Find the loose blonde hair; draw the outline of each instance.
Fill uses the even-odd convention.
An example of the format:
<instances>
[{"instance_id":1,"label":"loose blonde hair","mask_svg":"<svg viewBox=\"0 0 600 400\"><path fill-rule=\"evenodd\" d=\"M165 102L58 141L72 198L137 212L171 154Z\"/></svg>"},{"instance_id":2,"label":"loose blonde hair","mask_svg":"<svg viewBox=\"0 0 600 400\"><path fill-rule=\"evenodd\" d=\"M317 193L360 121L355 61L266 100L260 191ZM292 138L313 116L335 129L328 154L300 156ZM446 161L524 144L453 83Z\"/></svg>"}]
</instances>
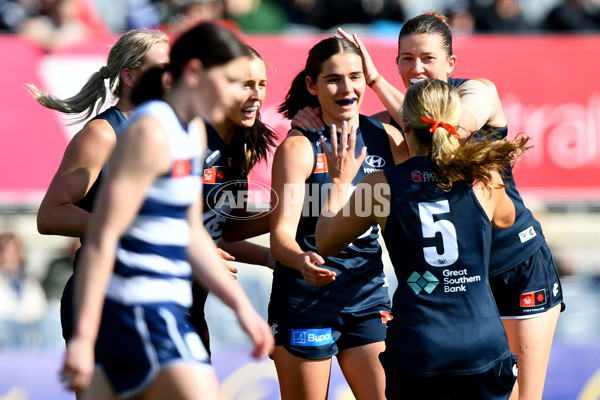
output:
<instances>
[{"instance_id":1,"label":"loose blonde hair","mask_svg":"<svg viewBox=\"0 0 600 400\"><path fill-rule=\"evenodd\" d=\"M517 161L518 156L528 149L524 146L530 138L523 136L514 140L497 140L497 132L492 130L488 132L479 132L484 139L476 139L474 135L463 145L455 131L459 126L462 115L462 106L458 90L446 82L435 79L428 79L417 82L407 90L403 106L404 117L407 124L414 131L415 137L421 145L429 147L431 158L437 166L438 179L438 186L448 192L455 182L463 182L471 184L476 181L482 183L489 189L492 185L491 170L504 171ZM429 120L440 121L442 124L433 124L424 120L423 117Z\"/></svg>"},{"instance_id":2,"label":"loose blonde hair","mask_svg":"<svg viewBox=\"0 0 600 400\"><path fill-rule=\"evenodd\" d=\"M121 72L125 67L134 70L140 68L145 56L153 45L160 42L170 42L167 34L161 31L148 29L134 29L122 35L112 47L108 55L107 64L94 73L76 95L66 99L59 99L31 84L26 85L33 97L44 107L68 114L83 114L75 119L74 124L85 121L93 114L97 114L105 103L107 98L105 79L108 79L108 87L111 94L117 98L121 97L123 84L121 77Z\"/></svg>"}]
</instances>

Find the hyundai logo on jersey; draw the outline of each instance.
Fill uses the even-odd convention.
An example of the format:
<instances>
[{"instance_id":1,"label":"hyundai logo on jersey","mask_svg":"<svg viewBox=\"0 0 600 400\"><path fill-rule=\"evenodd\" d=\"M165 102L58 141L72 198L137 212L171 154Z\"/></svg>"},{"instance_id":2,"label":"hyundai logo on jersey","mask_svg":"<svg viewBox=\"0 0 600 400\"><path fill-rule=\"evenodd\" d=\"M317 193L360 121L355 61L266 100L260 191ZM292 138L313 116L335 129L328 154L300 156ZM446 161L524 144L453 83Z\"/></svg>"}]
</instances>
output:
<instances>
[{"instance_id":1,"label":"hyundai logo on jersey","mask_svg":"<svg viewBox=\"0 0 600 400\"><path fill-rule=\"evenodd\" d=\"M376 168L383 168L385 165L385 160L381 157L377 155L370 155L366 157L365 162L370 166Z\"/></svg>"},{"instance_id":2,"label":"hyundai logo on jersey","mask_svg":"<svg viewBox=\"0 0 600 400\"><path fill-rule=\"evenodd\" d=\"M291 345L296 346L319 346L334 343L331 328L323 328L321 329L291 329Z\"/></svg>"}]
</instances>

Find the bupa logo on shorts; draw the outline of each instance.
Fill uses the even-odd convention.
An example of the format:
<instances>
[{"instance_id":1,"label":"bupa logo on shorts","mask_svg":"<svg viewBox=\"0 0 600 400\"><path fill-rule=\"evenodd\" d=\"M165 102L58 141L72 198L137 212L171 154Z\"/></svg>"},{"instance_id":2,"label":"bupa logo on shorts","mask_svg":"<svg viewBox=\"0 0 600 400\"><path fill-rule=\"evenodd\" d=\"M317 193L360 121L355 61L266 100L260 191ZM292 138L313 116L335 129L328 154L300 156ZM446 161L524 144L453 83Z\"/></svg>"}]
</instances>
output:
<instances>
[{"instance_id":1,"label":"bupa logo on shorts","mask_svg":"<svg viewBox=\"0 0 600 400\"><path fill-rule=\"evenodd\" d=\"M416 170L412 172L411 171L411 175L413 182L418 182L416 183L422 182L422 178L421 171L417 170Z\"/></svg>"},{"instance_id":2,"label":"bupa logo on shorts","mask_svg":"<svg viewBox=\"0 0 600 400\"><path fill-rule=\"evenodd\" d=\"M522 244L529 240L535 237L537 235L533 226L531 226L519 233L519 237Z\"/></svg>"},{"instance_id":3,"label":"bupa logo on shorts","mask_svg":"<svg viewBox=\"0 0 600 400\"><path fill-rule=\"evenodd\" d=\"M431 272L427 271L422 275L415 271L410 275L407 281L408 285L412 288L415 294L419 294L423 290L428 294L432 293L439 283L439 281Z\"/></svg>"},{"instance_id":4,"label":"bupa logo on shorts","mask_svg":"<svg viewBox=\"0 0 600 400\"><path fill-rule=\"evenodd\" d=\"M527 293L525 293L520 295L520 307L533 307L545 304L547 303L545 289Z\"/></svg>"},{"instance_id":5,"label":"bupa logo on shorts","mask_svg":"<svg viewBox=\"0 0 600 400\"><path fill-rule=\"evenodd\" d=\"M291 339L290 344L293 346L319 346L334 343L331 328L324 328L320 329L291 329Z\"/></svg>"},{"instance_id":6,"label":"bupa logo on shorts","mask_svg":"<svg viewBox=\"0 0 600 400\"><path fill-rule=\"evenodd\" d=\"M385 160L381 157L377 155L370 155L366 157L365 162L370 166L374 168L383 168L385 165Z\"/></svg>"}]
</instances>

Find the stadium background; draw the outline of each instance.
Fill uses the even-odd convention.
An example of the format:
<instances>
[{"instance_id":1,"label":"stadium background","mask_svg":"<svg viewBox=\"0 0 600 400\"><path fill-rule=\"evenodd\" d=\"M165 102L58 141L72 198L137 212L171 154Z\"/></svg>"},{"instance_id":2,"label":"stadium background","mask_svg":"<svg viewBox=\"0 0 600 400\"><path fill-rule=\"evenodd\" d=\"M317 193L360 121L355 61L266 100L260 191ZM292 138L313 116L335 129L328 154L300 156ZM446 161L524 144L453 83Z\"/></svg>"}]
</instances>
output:
<instances>
[{"instance_id":1,"label":"stadium background","mask_svg":"<svg viewBox=\"0 0 600 400\"><path fill-rule=\"evenodd\" d=\"M459 57L455 77L487 77L496 83L509 121L510 135L525 131L533 139L534 149L528 152L516 170L518 188L541 222L562 274L567 309L560 319L549 367L544 399L600 399L600 231L600 81L596 75L600 59L600 35L558 36L554 35L503 36L482 35L454 38L454 51ZM80 126L64 126L68 120L39 106L25 91L24 83L35 83L59 97L67 97L75 93L92 72L104 65L111 42L106 40L91 41L49 54L19 37L0 35L0 52L4 55L0 70L0 231L13 230L25 240L28 264L36 274L43 274L47 261L67 245L65 238L40 236L35 229L35 212L68 141ZM214 363L228 399L278 399L278 390L274 366L269 359L254 364L247 356L248 342L238 329L233 315L212 297L207 311L214 347ZM0 399L69 399L74 397L60 389L57 376L62 354L61 342L58 336L54 345L46 349L18 350L0 350ZM311 35L279 35L275 36L246 36L246 40L259 51L268 65L269 90L262 112L263 119L283 136L289 128L289 122L282 120L275 109L284 96L290 81L304 64L307 51L321 36ZM381 73L399 87L403 87L396 69L396 40L394 36L362 36ZM256 266L238 265L240 281L256 306L266 317L271 272ZM330 397L335 400L353 398L336 367L332 376ZM368 91L363 110L367 115L383 108L372 92ZM252 180L269 183L269 166L266 162L253 171ZM268 234L254 240L268 245ZM388 264L388 275L394 289L395 280Z\"/></svg>"}]
</instances>

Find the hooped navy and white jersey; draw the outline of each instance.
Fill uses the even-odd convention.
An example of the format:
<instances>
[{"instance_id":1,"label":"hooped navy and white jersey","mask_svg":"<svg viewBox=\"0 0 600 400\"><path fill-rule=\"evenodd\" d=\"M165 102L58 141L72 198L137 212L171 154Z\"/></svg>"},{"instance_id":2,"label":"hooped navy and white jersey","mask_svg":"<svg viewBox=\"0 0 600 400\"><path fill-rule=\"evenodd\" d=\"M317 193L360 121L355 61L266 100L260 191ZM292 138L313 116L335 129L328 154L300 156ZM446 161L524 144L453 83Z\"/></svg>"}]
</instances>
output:
<instances>
[{"instance_id":1,"label":"hooped navy and white jersey","mask_svg":"<svg viewBox=\"0 0 600 400\"><path fill-rule=\"evenodd\" d=\"M336 272L336 280L322 287L316 287L306 282L303 276L298 270L278 265L274 272L271 301L280 303L284 301L293 305L329 311L336 310L346 312L360 311L378 304L389 304L390 301L381 257L382 249L378 241L379 227L375 224L361 236L335 257L326 257L324 267ZM314 154L314 165L312 173L305 182L305 195L302 213L297 229L296 240L303 251L313 251L318 253L315 242L315 230L317 221L331 181L328 172L326 157L319 140L320 134L302 130L312 145ZM388 135L380 121L361 115L356 140L356 156L360 153L363 146L367 146L368 154L352 183L353 187L367 174L393 166L394 160L390 147ZM329 144L328 133L324 135Z\"/></svg>"},{"instance_id":2,"label":"hooped navy and white jersey","mask_svg":"<svg viewBox=\"0 0 600 400\"><path fill-rule=\"evenodd\" d=\"M391 190L390 212L383 235L398 281L398 286L393 296L392 319L388 324L386 351L398 368L411 375L432 376L439 374L475 374L484 372L497 361L509 355L509 346L488 282L488 263L492 238L492 225L470 186L458 183L447 193L436 185L435 164L427 157L413 157L403 163L384 171Z\"/></svg>"},{"instance_id":3,"label":"hooped navy and white jersey","mask_svg":"<svg viewBox=\"0 0 600 400\"><path fill-rule=\"evenodd\" d=\"M202 180L204 200L203 211L203 218L205 227L216 244L221 238L226 220L234 212L235 208L245 208L245 204L238 204L238 192L247 189L247 177L245 173L239 166L239 160L232 160L233 155L229 146L222 139L216 130L206 122L207 140L207 146L204 159Z\"/></svg>"},{"instance_id":4,"label":"hooped navy and white jersey","mask_svg":"<svg viewBox=\"0 0 600 400\"><path fill-rule=\"evenodd\" d=\"M504 189L515 205L516 216L514 224L510 228L504 229L493 229L493 237L489 271L491 276L496 276L509 270L518 265L535 253L542 245L545 241L541 225L534 217L532 213L526 206L517 189L510 165L507 165L508 171L502 173L504 182L508 186ZM498 141L506 138L508 133L508 126L500 128L494 128L497 132ZM449 78L448 83L457 88L469 79ZM484 125L484 133L486 128L491 128Z\"/></svg>"},{"instance_id":5,"label":"hooped navy and white jersey","mask_svg":"<svg viewBox=\"0 0 600 400\"><path fill-rule=\"evenodd\" d=\"M188 208L201 196L200 161L202 150L200 132L193 122L184 127L172 109L166 102L156 100L141 104L131 117L131 122L142 116L150 115L159 121L168 137L172 160L170 172L156 179L147 191L146 197L135 219L122 236L117 247L115 266L107 291L107 297L124 304L143 304L149 302L172 302L188 308L191 303L191 267L187 258L187 247L189 243L189 227L187 219Z\"/></svg>"}]
</instances>

